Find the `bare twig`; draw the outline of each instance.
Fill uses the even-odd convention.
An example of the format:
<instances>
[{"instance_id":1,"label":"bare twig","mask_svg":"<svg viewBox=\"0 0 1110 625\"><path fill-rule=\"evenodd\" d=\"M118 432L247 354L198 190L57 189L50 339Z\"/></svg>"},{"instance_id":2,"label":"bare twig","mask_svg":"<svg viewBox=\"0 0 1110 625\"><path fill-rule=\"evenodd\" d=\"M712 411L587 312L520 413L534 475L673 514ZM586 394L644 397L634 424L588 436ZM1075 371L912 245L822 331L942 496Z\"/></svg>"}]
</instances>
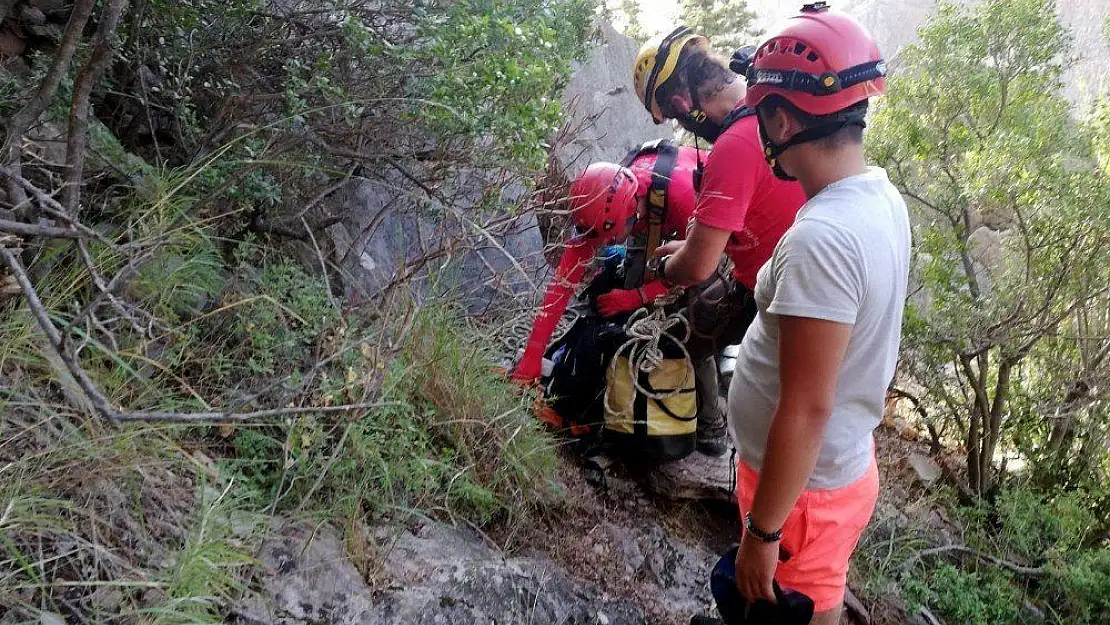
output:
<instances>
[{"instance_id":1,"label":"bare twig","mask_svg":"<svg viewBox=\"0 0 1110 625\"><path fill-rule=\"evenodd\" d=\"M9 268L21 287L23 296L40 327L46 335L51 348L62 361L80 386L82 391L100 414L114 423L118 423L120 415L76 361L75 357L65 350L61 336L53 324L30 279L17 254L0 242L0 259Z\"/></svg>"},{"instance_id":2,"label":"bare twig","mask_svg":"<svg viewBox=\"0 0 1110 625\"><path fill-rule=\"evenodd\" d=\"M92 258L87 246L83 241L77 241L77 247L82 261L99 292L95 302L102 296L108 299L114 309L120 316L128 321L136 333L141 336L145 333L142 325L132 316L115 296L115 291L109 289ZM126 271L133 266L130 262L123 270ZM80 318L69 324L72 325L80 323ZM87 306L86 310L92 313L94 309ZM133 258L139 258L144 255L141 254ZM95 318L94 314L89 316Z\"/></svg>"},{"instance_id":3,"label":"bare twig","mask_svg":"<svg viewBox=\"0 0 1110 625\"><path fill-rule=\"evenodd\" d=\"M1030 567L1022 565L961 545L947 545L924 550L909 558L902 566L907 569L916 562L928 557L953 554L961 556L969 556L1008 570L1016 574L1032 578L1038 578L1047 575L1049 571L1044 567Z\"/></svg>"},{"instance_id":4,"label":"bare twig","mask_svg":"<svg viewBox=\"0 0 1110 625\"><path fill-rule=\"evenodd\" d=\"M95 239L111 247L115 247L115 243L100 233L82 224L67 214L60 203L36 185L20 175L18 168L14 166L8 167L0 166L0 176L6 177L10 183L18 187L23 191L29 192L43 210L52 217L64 222L88 238Z\"/></svg>"},{"instance_id":5,"label":"bare twig","mask_svg":"<svg viewBox=\"0 0 1110 625\"><path fill-rule=\"evenodd\" d=\"M303 414L350 412L384 407L399 404L399 402L379 401L333 406L280 408L238 413L217 411L189 413L167 412L130 412L119 414L120 422L140 421L149 422L167 422L176 423L250 421Z\"/></svg>"},{"instance_id":6,"label":"bare twig","mask_svg":"<svg viewBox=\"0 0 1110 625\"><path fill-rule=\"evenodd\" d=\"M58 239L78 239L89 238L89 235L74 229L51 226L34 225L22 222L0 219L0 232L16 235L22 237L34 237Z\"/></svg>"},{"instance_id":7,"label":"bare twig","mask_svg":"<svg viewBox=\"0 0 1110 625\"><path fill-rule=\"evenodd\" d=\"M88 120L92 90L99 81L112 57L112 39L118 25L119 18L128 0L108 0L101 14L95 37L94 47L87 63L79 72L76 79L68 129L66 167L62 195L62 204L70 216L77 216L79 207L86 154L85 146L87 140Z\"/></svg>"},{"instance_id":8,"label":"bare twig","mask_svg":"<svg viewBox=\"0 0 1110 625\"><path fill-rule=\"evenodd\" d=\"M15 114L8 125L8 135L4 161L16 175L21 175L22 141L25 134L49 105L62 79L67 73L83 30L92 11L94 0L76 0L67 25L51 66L35 94L19 112ZM13 204L22 206L26 201L27 197L22 187L9 179L9 194Z\"/></svg>"},{"instance_id":9,"label":"bare twig","mask_svg":"<svg viewBox=\"0 0 1110 625\"><path fill-rule=\"evenodd\" d=\"M97 280L99 292L64 329L65 334L74 325L82 323L85 317L91 314L103 303L104 299L110 299L118 311L122 311L122 305L115 296L121 288L138 274L139 265L152 255L160 247L156 245L146 249L141 253L131 257L127 264L105 285L98 278L97 274L93 273L93 277ZM146 329L141 327L132 316L124 311L120 313L131 322L134 329L141 335L147 334ZM87 265L92 273L94 269L90 261L86 260ZM87 251L83 253L83 258L87 255Z\"/></svg>"}]
</instances>

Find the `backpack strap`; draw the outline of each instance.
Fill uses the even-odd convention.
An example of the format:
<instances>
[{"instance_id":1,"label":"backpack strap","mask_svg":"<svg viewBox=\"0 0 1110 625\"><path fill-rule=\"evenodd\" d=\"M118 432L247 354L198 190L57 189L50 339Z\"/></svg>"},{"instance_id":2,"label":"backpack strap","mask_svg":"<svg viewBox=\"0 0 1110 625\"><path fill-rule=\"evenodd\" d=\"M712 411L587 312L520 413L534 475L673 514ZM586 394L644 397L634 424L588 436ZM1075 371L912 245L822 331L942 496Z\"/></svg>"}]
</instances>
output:
<instances>
[{"instance_id":1,"label":"backpack strap","mask_svg":"<svg viewBox=\"0 0 1110 625\"><path fill-rule=\"evenodd\" d=\"M625 273L624 289L632 289L643 285L646 272L647 261L662 240L662 225L665 220L669 186L677 160L679 149L673 141L666 139L657 139L642 144L629 152L621 162L623 167L630 167L637 158L645 155L656 154L656 159L652 172L652 176L647 198L649 227L645 238L643 234L636 236L636 249L629 248L629 255Z\"/></svg>"},{"instance_id":2,"label":"backpack strap","mask_svg":"<svg viewBox=\"0 0 1110 625\"><path fill-rule=\"evenodd\" d=\"M678 157L678 148L671 142L663 142L659 145L647 198L647 209L649 226L647 246L645 252L645 259L650 258L661 243L663 223L666 217L669 186Z\"/></svg>"}]
</instances>

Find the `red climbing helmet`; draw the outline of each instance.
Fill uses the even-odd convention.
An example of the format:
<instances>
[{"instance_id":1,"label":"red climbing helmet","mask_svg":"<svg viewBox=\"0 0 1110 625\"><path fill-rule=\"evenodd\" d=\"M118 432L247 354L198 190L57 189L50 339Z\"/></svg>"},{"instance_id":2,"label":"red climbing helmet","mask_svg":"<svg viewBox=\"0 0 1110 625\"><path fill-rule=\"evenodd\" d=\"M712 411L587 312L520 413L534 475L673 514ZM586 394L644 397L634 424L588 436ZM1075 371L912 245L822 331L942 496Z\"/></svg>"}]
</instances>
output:
<instances>
[{"instance_id":1,"label":"red climbing helmet","mask_svg":"<svg viewBox=\"0 0 1110 625\"><path fill-rule=\"evenodd\" d=\"M843 12L830 9L826 1L805 5L799 13L772 29L769 36L758 48L747 74L748 85L745 103L754 108L769 95L780 95L799 109L815 116L829 115L884 92L886 67L876 44L869 32L851 16Z\"/></svg>"},{"instance_id":2,"label":"red climbing helmet","mask_svg":"<svg viewBox=\"0 0 1110 625\"><path fill-rule=\"evenodd\" d=\"M591 164L572 184L569 200L573 219L580 232L602 237L619 236L625 232L630 222L635 219L637 202L638 182L631 170L616 164L603 162Z\"/></svg>"}]
</instances>

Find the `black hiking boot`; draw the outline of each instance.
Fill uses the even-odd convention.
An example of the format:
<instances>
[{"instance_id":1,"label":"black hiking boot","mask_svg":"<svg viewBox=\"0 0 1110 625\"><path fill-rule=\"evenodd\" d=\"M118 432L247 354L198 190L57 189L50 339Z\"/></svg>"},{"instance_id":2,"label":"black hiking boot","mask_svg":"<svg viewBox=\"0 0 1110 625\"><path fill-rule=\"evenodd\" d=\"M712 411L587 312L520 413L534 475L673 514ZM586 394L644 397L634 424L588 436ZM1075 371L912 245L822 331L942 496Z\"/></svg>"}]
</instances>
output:
<instances>
[{"instance_id":1,"label":"black hiking boot","mask_svg":"<svg viewBox=\"0 0 1110 625\"><path fill-rule=\"evenodd\" d=\"M696 449L703 454L716 457L723 456L729 448L729 444L723 398L717 398L716 405L700 411L698 416L696 436L697 436Z\"/></svg>"},{"instance_id":2,"label":"black hiking boot","mask_svg":"<svg viewBox=\"0 0 1110 625\"><path fill-rule=\"evenodd\" d=\"M696 431L697 440L696 447L699 452L711 456L723 456L728 448L728 439L726 421L727 403L718 391L716 358L710 357L695 363L695 377L699 406Z\"/></svg>"},{"instance_id":3,"label":"black hiking boot","mask_svg":"<svg viewBox=\"0 0 1110 625\"><path fill-rule=\"evenodd\" d=\"M691 618L689 625L725 625L725 622L719 619L711 617L698 615Z\"/></svg>"}]
</instances>

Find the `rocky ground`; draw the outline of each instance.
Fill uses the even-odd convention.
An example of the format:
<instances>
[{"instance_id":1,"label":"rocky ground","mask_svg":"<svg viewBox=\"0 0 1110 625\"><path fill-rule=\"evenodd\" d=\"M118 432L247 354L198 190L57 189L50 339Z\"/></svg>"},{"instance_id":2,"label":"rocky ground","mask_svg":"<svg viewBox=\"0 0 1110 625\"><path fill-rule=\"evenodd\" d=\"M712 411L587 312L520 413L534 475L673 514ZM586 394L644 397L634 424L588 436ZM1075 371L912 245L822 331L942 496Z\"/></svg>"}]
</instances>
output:
<instances>
[{"instance_id":1,"label":"rocky ground","mask_svg":"<svg viewBox=\"0 0 1110 625\"><path fill-rule=\"evenodd\" d=\"M261 586L235 609L238 623L263 625L356 624L559 623L581 625L684 625L693 614L711 614L712 605L706 582L714 559L734 541L739 529L735 507L716 500L676 500L650 492L650 478L614 462L587 469L568 460L564 468L562 501L527 524L499 527L489 533L420 518L366 529L355 559L350 541L328 524L278 526L261 551ZM860 548L860 557L879 558L894 535L909 526L933 525L938 543L947 540L950 529L922 495L939 474L926 456L927 445L900 435L893 426L879 430L878 447L884 486L875 519ZM887 597L862 575L853 573L852 588L864 598L866 615L847 613L844 623L914 623L896 597Z\"/></svg>"}]
</instances>

